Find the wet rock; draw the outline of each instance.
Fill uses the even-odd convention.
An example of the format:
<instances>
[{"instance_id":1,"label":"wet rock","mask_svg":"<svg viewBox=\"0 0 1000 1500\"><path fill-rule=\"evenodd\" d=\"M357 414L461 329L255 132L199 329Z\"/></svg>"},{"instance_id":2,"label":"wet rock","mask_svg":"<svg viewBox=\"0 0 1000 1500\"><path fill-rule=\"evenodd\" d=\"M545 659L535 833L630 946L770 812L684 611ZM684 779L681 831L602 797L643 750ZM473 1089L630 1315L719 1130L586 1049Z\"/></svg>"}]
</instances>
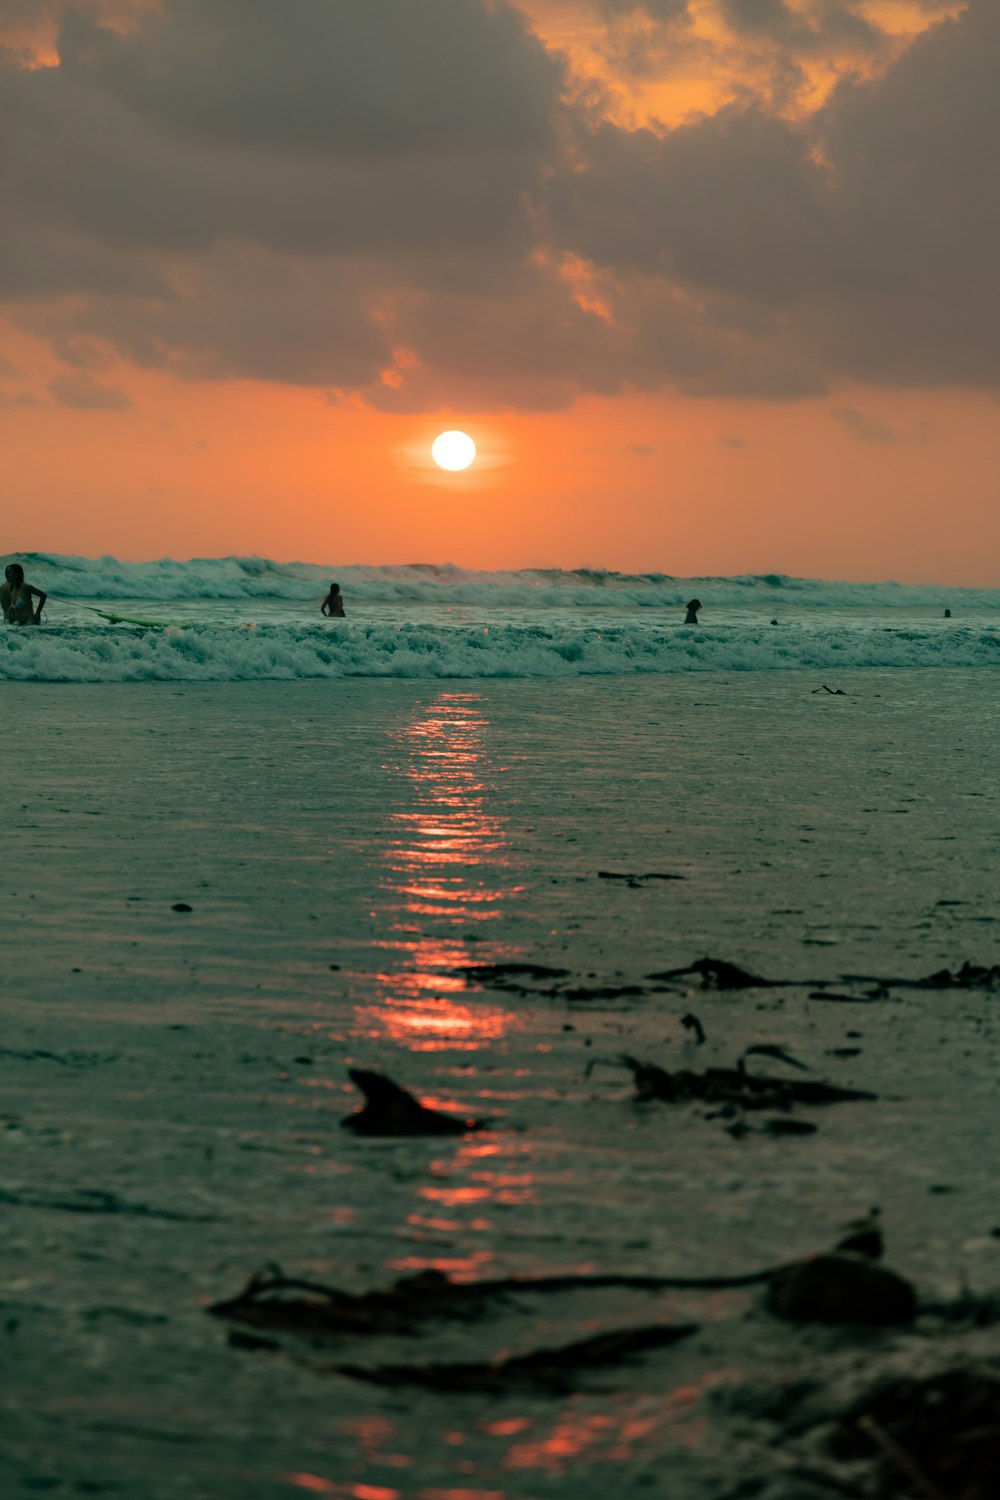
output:
<instances>
[{"instance_id":1,"label":"wet rock","mask_svg":"<svg viewBox=\"0 0 1000 1500\"><path fill-rule=\"evenodd\" d=\"M177 902L172 905L171 909L176 912L181 913L190 913L193 909L191 905L185 902Z\"/></svg>"},{"instance_id":2,"label":"wet rock","mask_svg":"<svg viewBox=\"0 0 1000 1500\"><path fill-rule=\"evenodd\" d=\"M777 1316L792 1321L879 1326L887 1326L911 1323L916 1316L917 1300L912 1286L900 1276L864 1257L847 1253L834 1253L795 1263L779 1271L770 1282L767 1295L768 1309Z\"/></svg>"},{"instance_id":3,"label":"wet rock","mask_svg":"<svg viewBox=\"0 0 1000 1500\"><path fill-rule=\"evenodd\" d=\"M851 1461L873 1459L877 1466L881 1495L936 1497L949 1500L995 1500L1000 1493L1000 1382L995 1375L974 1369L954 1369L923 1379L898 1379L881 1383L851 1408L833 1433L830 1446L836 1459Z\"/></svg>"},{"instance_id":4,"label":"wet rock","mask_svg":"<svg viewBox=\"0 0 1000 1500\"><path fill-rule=\"evenodd\" d=\"M361 1135L387 1136L459 1135L482 1128L481 1122L449 1115L423 1106L415 1097L386 1076L368 1070L352 1068L348 1070L352 1080L364 1094L366 1102L363 1108L341 1120L341 1125Z\"/></svg>"}]
</instances>

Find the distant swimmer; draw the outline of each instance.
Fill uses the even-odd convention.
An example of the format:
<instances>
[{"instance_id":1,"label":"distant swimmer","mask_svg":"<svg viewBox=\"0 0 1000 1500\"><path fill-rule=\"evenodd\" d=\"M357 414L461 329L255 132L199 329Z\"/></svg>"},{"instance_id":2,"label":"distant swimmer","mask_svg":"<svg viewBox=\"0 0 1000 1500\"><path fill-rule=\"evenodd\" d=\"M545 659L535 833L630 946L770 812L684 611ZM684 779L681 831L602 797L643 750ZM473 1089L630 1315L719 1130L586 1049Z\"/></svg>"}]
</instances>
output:
<instances>
[{"instance_id":1,"label":"distant swimmer","mask_svg":"<svg viewBox=\"0 0 1000 1500\"><path fill-rule=\"evenodd\" d=\"M944 613L944 618L952 618L952 613L950 608L945 608Z\"/></svg>"},{"instance_id":2,"label":"distant swimmer","mask_svg":"<svg viewBox=\"0 0 1000 1500\"><path fill-rule=\"evenodd\" d=\"M21 564L12 563L5 568L5 581L0 587L0 606L4 618L8 623L22 625L41 622L41 612L47 598L45 593L26 582ZM39 600L36 608L32 606L32 598Z\"/></svg>"},{"instance_id":3,"label":"distant swimmer","mask_svg":"<svg viewBox=\"0 0 1000 1500\"><path fill-rule=\"evenodd\" d=\"M703 608L701 601L695 598L688 602L686 606L687 612L684 623L687 624L698 624L698 619L697 612Z\"/></svg>"},{"instance_id":4,"label":"distant swimmer","mask_svg":"<svg viewBox=\"0 0 1000 1500\"><path fill-rule=\"evenodd\" d=\"M330 617L344 617L345 613L343 597L338 583L334 582L330 584L328 595L324 599L321 605L321 613Z\"/></svg>"}]
</instances>

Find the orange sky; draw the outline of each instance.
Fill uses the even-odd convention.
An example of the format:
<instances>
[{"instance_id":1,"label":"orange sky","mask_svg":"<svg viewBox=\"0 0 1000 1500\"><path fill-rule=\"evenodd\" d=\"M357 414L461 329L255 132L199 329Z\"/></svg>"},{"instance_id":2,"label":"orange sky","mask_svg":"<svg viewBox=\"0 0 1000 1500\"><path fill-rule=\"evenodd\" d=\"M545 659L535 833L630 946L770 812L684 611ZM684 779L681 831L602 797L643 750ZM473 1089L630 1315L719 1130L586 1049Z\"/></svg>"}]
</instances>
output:
<instances>
[{"instance_id":1,"label":"orange sky","mask_svg":"<svg viewBox=\"0 0 1000 1500\"><path fill-rule=\"evenodd\" d=\"M681 31L626 4L523 0L546 45L573 51L574 112L558 116L559 164L547 157L541 178L552 198L525 217L539 239L493 253L489 195L483 195L484 249L469 244L480 226L458 223L453 242L416 223L412 262L381 241L337 260L337 296L349 275L359 289L336 309L337 364L316 354L292 297L279 243L260 257L240 201L203 242L171 246L169 228L121 225L117 204L92 206L119 152L82 89L91 86L86 36L66 82L65 114L87 146L96 186L70 214L66 182L32 196L48 167L26 154L9 283L0 240L0 461L11 521L5 548L142 557L250 553L332 563L448 561L471 567L596 566L690 574L778 571L810 576L1000 585L998 384L974 316L935 317L928 277L955 277L963 261L960 235L894 279L856 253L815 272L812 231L772 283L767 219L775 210L757 183L739 222L748 251L716 269L714 248L726 239L740 130L714 130L738 109L761 130L759 152L776 151L760 180L782 208L799 183L784 175L788 144L816 110L827 108L833 146L851 164L852 115L823 105L840 73L872 77L861 121L905 117L907 78L897 65L902 45L946 7L843 1L842 31L820 34L808 0L786 7L782 34L741 31L739 0L692 0ZM655 220L657 183L674 193L675 150L699 151L678 204L699 198L692 233L718 213L718 230L657 260L677 216ZM124 277L170 273L170 298L143 291L123 318L116 291L72 280L97 255ZM468 474L444 475L428 459L434 434L455 425L475 436L481 458ZM50 6L23 4L17 37L52 47ZM493 117L485 120L482 161L506 193L509 155L498 157ZM847 209L877 215L879 188L859 176ZM317 264L312 247L293 261L307 296ZM209 112L198 162L220 151ZM946 62L915 51L919 66L951 78ZM148 134L150 170L161 171L161 137ZM857 16L892 33L875 48ZM253 150L270 151L266 129L284 129L278 107ZM45 78L61 85L67 41ZM649 38L642 70L625 43ZM604 90L580 100L584 72ZM167 116L162 139L174 150L175 122ZM938 33L956 51L959 23ZM825 220L825 243L839 234L838 221ZM885 318L885 342L867 336ZM784 299L801 270L803 291ZM684 128L695 113L711 127ZM14 60L23 80L30 52Z\"/></svg>"}]
</instances>

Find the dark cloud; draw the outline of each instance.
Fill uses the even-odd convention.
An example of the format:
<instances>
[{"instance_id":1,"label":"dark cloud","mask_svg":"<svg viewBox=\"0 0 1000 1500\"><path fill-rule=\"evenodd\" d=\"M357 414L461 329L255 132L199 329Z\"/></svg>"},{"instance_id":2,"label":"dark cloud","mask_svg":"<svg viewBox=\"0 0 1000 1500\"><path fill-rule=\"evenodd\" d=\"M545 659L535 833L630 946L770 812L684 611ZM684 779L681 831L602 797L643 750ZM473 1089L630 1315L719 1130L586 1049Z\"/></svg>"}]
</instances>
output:
<instances>
[{"instance_id":1,"label":"dark cloud","mask_svg":"<svg viewBox=\"0 0 1000 1500\"><path fill-rule=\"evenodd\" d=\"M63 69L92 81L171 132L197 140L257 145L271 150L300 147L414 154L427 150L509 149L535 146L549 135L556 64L530 36L519 11L461 0L279 0L172 0L161 12L125 34L95 23L83 10L72 10L61 27L58 46Z\"/></svg>"},{"instance_id":2,"label":"dark cloud","mask_svg":"<svg viewBox=\"0 0 1000 1500\"><path fill-rule=\"evenodd\" d=\"M720 0L720 11L723 18L738 35L775 44L802 55L828 51L833 47L867 51L881 51L887 44L887 34L869 20L858 0L818 0L805 12L783 0Z\"/></svg>"},{"instance_id":3,"label":"dark cloud","mask_svg":"<svg viewBox=\"0 0 1000 1500\"><path fill-rule=\"evenodd\" d=\"M0 292L20 322L48 338L71 371L53 391L58 399L114 393L95 379L109 353L192 378L252 377L357 393L386 410L567 406L581 391L614 394L669 385L688 393L786 399L823 393L839 380L935 385L1000 383L1000 203L994 185L1000 106L994 68L1000 45L1000 5L974 0L962 18L934 26L873 81L842 83L823 109L805 118L780 116L762 102L735 104L672 130L627 130L608 121L590 97L567 93L567 74L503 0L174 0L123 30L101 25L102 8L79 0L62 17L59 67L26 70L0 55L3 149L0 155ZM820 0L808 10L727 0L732 25L779 37L848 35L861 11L846 0ZM684 4L601 0L611 25L684 23Z\"/></svg>"},{"instance_id":4,"label":"dark cloud","mask_svg":"<svg viewBox=\"0 0 1000 1500\"><path fill-rule=\"evenodd\" d=\"M641 15L655 22L667 24L689 19L689 0L599 0L599 9L602 15L608 19Z\"/></svg>"},{"instance_id":5,"label":"dark cloud","mask_svg":"<svg viewBox=\"0 0 1000 1500\"><path fill-rule=\"evenodd\" d=\"M118 388L101 384L87 374L57 376L50 384L49 391L55 401L61 405L79 410L94 412L98 411L123 412L131 409L132 403L128 396Z\"/></svg>"}]
</instances>

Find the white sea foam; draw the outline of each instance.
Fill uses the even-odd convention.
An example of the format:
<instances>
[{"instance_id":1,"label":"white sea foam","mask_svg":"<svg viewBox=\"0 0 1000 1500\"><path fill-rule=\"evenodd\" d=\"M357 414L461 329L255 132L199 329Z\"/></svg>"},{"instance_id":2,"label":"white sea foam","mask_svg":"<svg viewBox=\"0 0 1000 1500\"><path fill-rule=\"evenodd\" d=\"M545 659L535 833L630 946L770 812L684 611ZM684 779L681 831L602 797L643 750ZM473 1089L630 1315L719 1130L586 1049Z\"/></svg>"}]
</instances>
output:
<instances>
[{"instance_id":1,"label":"white sea foam","mask_svg":"<svg viewBox=\"0 0 1000 1500\"><path fill-rule=\"evenodd\" d=\"M1000 664L1000 627L938 626L920 629L868 623L852 626L734 624L708 628L637 623L606 628L532 625L459 625L430 622L407 625L187 625L162 629L96 623L92 626L53 626L41 629L8 628L0 638L0 680L85 682L166 681L231 681L365 677L482 679L721 672L814 668L824 673L868 667L964 667Z\"/></svg>"}]
</instances>

